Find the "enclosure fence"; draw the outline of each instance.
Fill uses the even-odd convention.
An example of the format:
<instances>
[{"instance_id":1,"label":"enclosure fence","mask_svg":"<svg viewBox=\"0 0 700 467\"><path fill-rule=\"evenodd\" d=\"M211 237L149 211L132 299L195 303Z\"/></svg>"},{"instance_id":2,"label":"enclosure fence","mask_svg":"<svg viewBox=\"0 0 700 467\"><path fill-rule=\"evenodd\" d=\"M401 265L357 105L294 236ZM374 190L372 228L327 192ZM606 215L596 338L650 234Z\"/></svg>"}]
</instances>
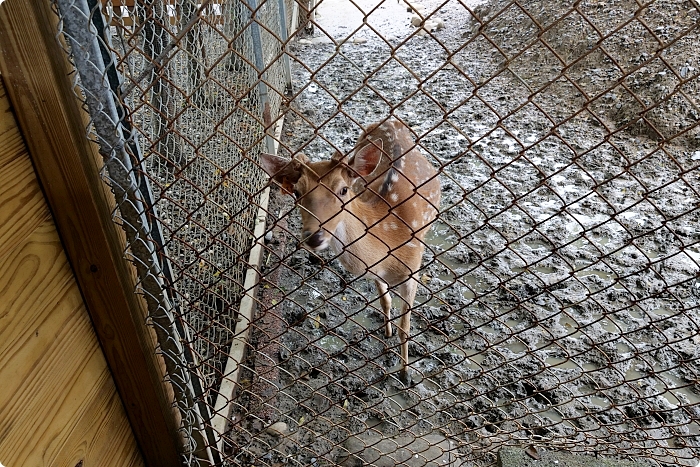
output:
<instances>
[{"instance_id":1,"label":"enclosure fence","mask_svg":"<svg viewBox=\"0 0 700 467\"><path fill-rule=\"evenodd\" d=\"M425 0L422 4L374 0L196 0L51 0L59 17L59 40L75 66L75 90L92 119L86 133L99 144L104 161L103 177L118 199L114 219L127 232L127 256L139 270L139 293L144 294L181 417L183 465L422 465L496 466L500 448L525 447L534 457L541 448L634 459L651 465L696 466L700 460L700 97L700 5L694 0ZM372 281L349 273L338 261L343 249L309 252L296 201L272 182L261 166L261 152L320 161L336 152L352 158L359 135L373 122L401 122L411 134L410 147L382 148L393 162L420 151L437 171L443 199L428 235L411 234L425 248L412 315L408 352L412 381L401 380L401 336L386 337L381 304ZM371 176L389 178L397 166L389 163ZM393 315L397 325L403 299L395 297ZM387 257L399 257L398 248L388 247Z\"/></svg>"}]
</instances>

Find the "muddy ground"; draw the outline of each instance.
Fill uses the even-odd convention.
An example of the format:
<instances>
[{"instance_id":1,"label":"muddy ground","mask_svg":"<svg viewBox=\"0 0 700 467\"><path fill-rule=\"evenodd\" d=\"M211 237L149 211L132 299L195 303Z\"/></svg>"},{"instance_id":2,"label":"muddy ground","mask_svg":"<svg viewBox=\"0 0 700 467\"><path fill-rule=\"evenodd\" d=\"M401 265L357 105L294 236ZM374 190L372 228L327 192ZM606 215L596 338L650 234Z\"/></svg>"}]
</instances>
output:
<instances>
[{"instance_id":1,"label":"muddy ground","mask_svg":"<svg viewBox=\"0 0 700 467\"><path fill-rule=\"evenodd\" d=\"M661 465L697 465L700 454L700 325L698 272L700 268L700 180L699 81L698 13L691 1L659 0L638 15L650 29L632 18L638 6L634 1L587 1L559 22L555 22L573 2L522 2L529 14L503 0L481 3L424 1L447 26L425 37L417 37L408 12L377 16L378 35L365 26L353 35L354 22L327 19L330 8L317 20L324 28L292 46L295 95L286 114L283 153L302 151L314 160L328 157L334 148L350 152L362 126L393 114L411 127L425 155L440 169L443 196L440 216L429 235L412 326L410 352L415 381L407 388L398 379L398 337L385 338L373 283L349 276L329 252L316 259L298 246L300 222L291 200L273 189L271 212L288 222L288 235L282 235L273 217L268 228L275 233L269 246L284 259L269 255L262 275L278 270L282 300L271 304L282 319L279 393L269 402L268 419L244 421L249 437L235 441L238 465L336 465L348 439L371 428L384 436L437 434L450 440L464 465L492 466L501 444L533 444L590 453L645 457ZM266 432L264 427L280 420L287 425L286 437ZM533 19L542 24L544 42L522 51L539 33ZM656 104L648 113L640 121L640 109ZM600 34L612 36L595 49ZM472 12L483 20L497 18L481 27Z\"/></svg>"}]
</instances>

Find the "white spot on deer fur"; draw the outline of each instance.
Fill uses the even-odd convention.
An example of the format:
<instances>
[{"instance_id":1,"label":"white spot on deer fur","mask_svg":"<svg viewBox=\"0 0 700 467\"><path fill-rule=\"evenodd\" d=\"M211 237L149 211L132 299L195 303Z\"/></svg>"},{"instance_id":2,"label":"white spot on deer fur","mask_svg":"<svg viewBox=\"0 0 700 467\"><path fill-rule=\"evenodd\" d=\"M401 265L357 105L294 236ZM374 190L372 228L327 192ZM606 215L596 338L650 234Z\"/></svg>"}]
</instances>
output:
<instances>
[{"instance_id":1,"label":"white spot on deer fur","mask_svg":"<svg viewBox=\"0 0 700 467\"><path fill-rule=\"evenodd\" d=\"M339 238L337 239L343 240L345 236L345 225L344 221L339 221L336 227L335 232L335 236Z\"/></svg>"},{"instance_id":2,"label":"white spot on deer fur","mask_svg":"<svg viewBox=\"0 0 700 467\"><path fill-rule=\"evenodd\" d=\"M392 173L389 178L389 181L392 183L394 183L398 181L398 174L394 173Z\"/></svg>"},{"instance_id":3,"label":"white spot on deer fur","mask_svg":"<svg viewBox=\"0 0 700 467\"><path fill-rule=\"evenodd\" d=\"M413 228L417 228L419 226L419 222L417 220L413 220L411 224Z\"/></svg>"},{"instance_id":4,"label":"white spot on deer fur","mask_svg":"<svg viewBox=\"0 0 700 467\"><path fill-rule=\"evenodd\" d=\"M417 202L415 201L413 202L412 203L412 207L415 208L417 207Z\"/></svg>"},{"instance_id":5,"label":"white spot on deer fur","mask_svg":"<svg viewBox=\"0 0 700 467\"><path fill-rule=\"evenodd\" d=\"M413 248L415 248L419 245L417 245L412 241L411 241L407 243L407 246Z\"/></svg>"},{"instance_id":6,"label":"white spot on deer fur","mask_svg":"<svg viewBox=\"0 0 700 467\"><path fill-rule=\"evenodd\" d=\"M386 224L383 224L383 228L384 230L388 230L389 228L388 224L384 223Z\"/></svg>"},{"instance_id":7,"label":"white spot on deer fur","mask_svg":"<svg viewBox=\"0 0 700 467\"><path fill-rule=\"evenodd\" d=\"M392 230L396 230L398 227L396 223L392 222L390 225Z\"/></svg>"},{"instance_id":8,"label":"white spot on deer fur","mask_svg":"<svg viewBox=\"0 0 700 467\"><path fill-rule=\"evenodd\" d=\"M395 201L394 202L398 201L398 194L396 193L392 193L390 196L391 201Z\"/></svg>"}]
</instances>

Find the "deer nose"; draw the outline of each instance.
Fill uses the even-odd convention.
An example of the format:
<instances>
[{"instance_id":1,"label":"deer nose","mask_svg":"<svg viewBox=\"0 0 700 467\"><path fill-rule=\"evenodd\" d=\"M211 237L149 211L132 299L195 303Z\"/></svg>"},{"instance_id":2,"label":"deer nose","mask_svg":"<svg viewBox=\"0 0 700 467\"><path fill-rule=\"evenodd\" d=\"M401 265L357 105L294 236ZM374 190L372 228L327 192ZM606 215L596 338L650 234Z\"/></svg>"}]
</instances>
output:
<instances>
[{"instance_id":1,"label":"deer nose","mask_svg":"<svg viewBox=\"0 0 700 467\"><path fill-rule=\"evenodd\" d=\"M324 241L324 234L323 230L318 230L317 232L313 233L309 231L304 232L305 241L308 246L312 248L316 248L320 246Z\"/></svg>"}]
</instances>

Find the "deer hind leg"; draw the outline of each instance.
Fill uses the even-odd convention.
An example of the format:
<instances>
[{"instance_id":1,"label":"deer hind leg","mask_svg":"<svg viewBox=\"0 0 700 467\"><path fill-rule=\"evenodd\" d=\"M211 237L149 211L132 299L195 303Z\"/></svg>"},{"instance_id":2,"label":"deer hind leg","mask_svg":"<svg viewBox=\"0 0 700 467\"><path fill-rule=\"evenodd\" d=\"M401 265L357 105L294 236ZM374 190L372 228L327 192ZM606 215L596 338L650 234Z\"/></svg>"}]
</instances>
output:
<instances>
[{"instance_id":1,"label":"deer hind leg","mask_svg":"<svg viewBox=\"0 0 700 467\"><path fill-rule=\"evenodd\" d=\"M417 289L417 281L412 276L399 286L399 294L403 300L398 329L400 341L400 350L402 362L401 378L404 383L409 384L411 379L410 372L408 365L408 343L410 336L410 332L411 312Z\"/></svg>"},{"instance_id":2,"label":"deer hind leg","mask_svg":"<svg viewBox=\"0 0 700 467\"><path fill-rule=\"evenodd\" d=\"M392 302L391 297L389 293L387 284L379 280L375 280L375 282L379 295L383 312L385 319L385 333L386 337L391 337L393 333L391 322L391 314Z\"/></svg>"}]
</instances>

